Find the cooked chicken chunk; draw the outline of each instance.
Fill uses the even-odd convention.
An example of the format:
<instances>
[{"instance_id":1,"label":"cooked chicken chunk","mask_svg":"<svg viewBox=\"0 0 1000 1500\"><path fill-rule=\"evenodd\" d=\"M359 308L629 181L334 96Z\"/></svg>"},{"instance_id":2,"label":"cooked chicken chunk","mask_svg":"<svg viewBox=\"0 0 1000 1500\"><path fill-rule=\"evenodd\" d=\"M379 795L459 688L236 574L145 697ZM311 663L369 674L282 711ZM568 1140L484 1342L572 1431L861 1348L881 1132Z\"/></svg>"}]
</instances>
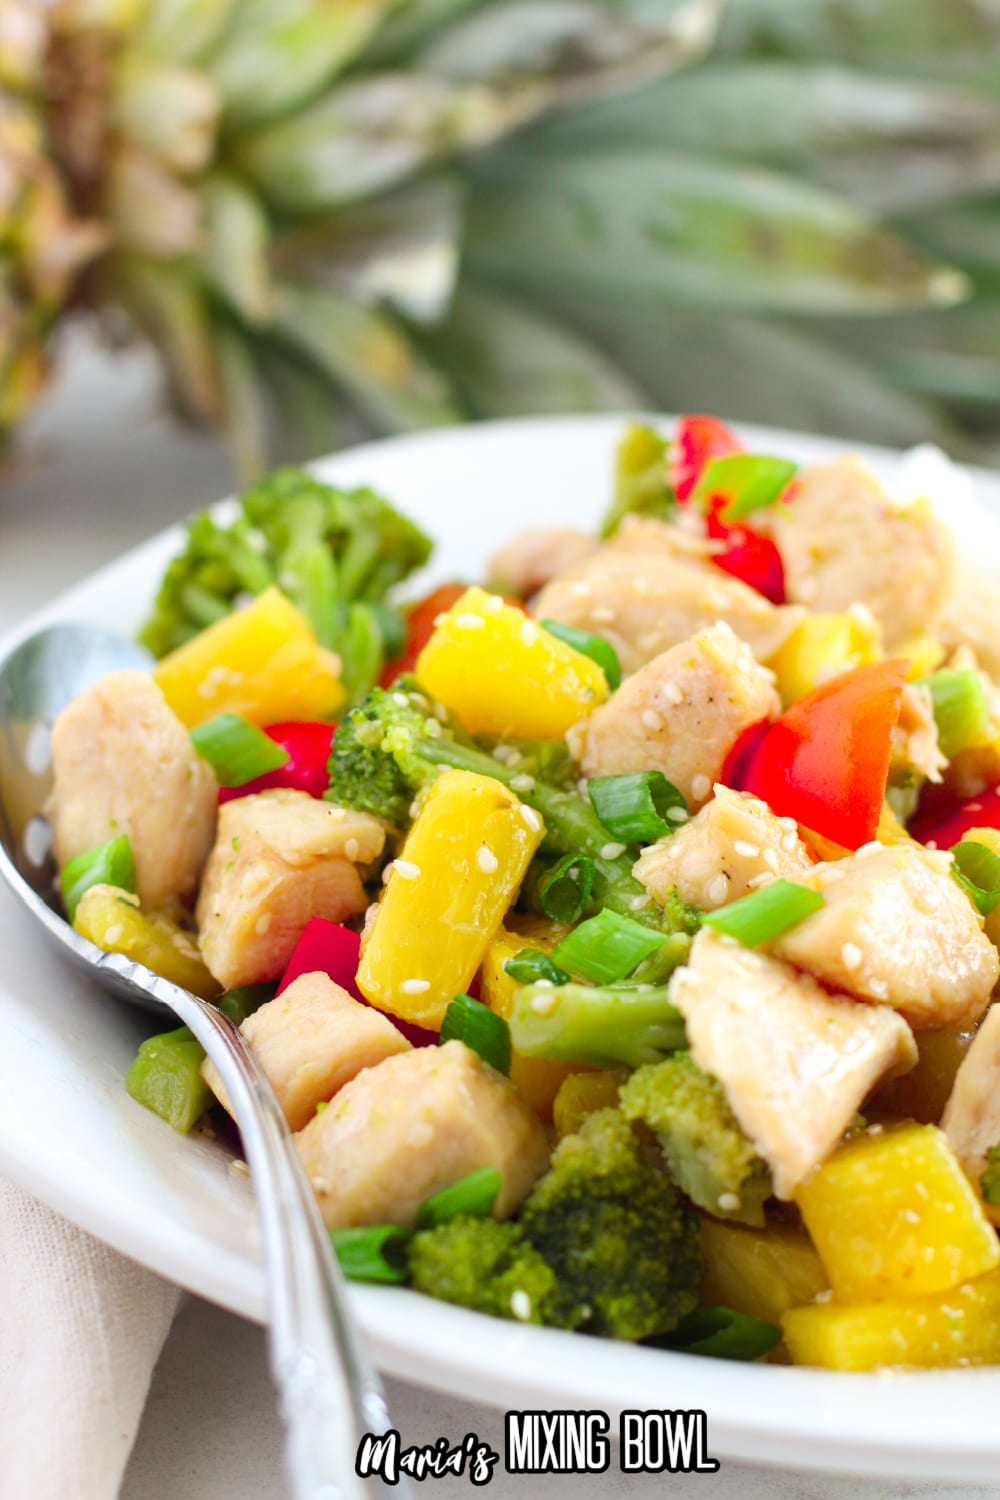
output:
<instances>
[{"instance_id":1,"label":"cooked chicken chunk","mask_svg":"<svg viewBox=\"0 0 1000 1500\"><path fill-rule=\"evenodd\" d=\"M768 529L783 558L787 598L818 611L840 612L857 601L868 606L883 628L887 650L892 651L920 632L932 628L953 590L953 541L950 531L935 519L926 505L917 505L904 512L892 505L874 474L858 460L849 456L803 470L796 480L793 500L758 513L760 525Z\"/></svg>"},{"instance_id":2,"label":"cooked chicken chunk","mask_svg":"<svg viewBox=\"0 0 1000 1500\"><path fill-rule=\"evenodd\" d=\"M220 809L217 839L204 872L196 913L203 956L211 972L226 988L260 982L281 974L309 918L317 915L337 923L365 909L366 897L355 865L368 863L380 855L385 839L384 827L371 816L320 801L301 791L281 789L232 800Z\"/></svg>"},{"instance_id":3,"label":"cooked chicken chunk","mask_svg":"<svg viewBox=\"0 0 1000 1500\"><path fill-rule=\"evenodd\" d=\"M834 1148L873 1084L887 1074L907 1071L916 1061L916 1047L906 1022L894 1012L825 992L811 978L764 954L703 927L692 945L689 964L674 972L670 996L685 1018L689 1044L698 1065L719 1080L741 1127L772 1171L776 1196L785 1199Z\"/></svg>"},{"instance_id":4,"label":"cooked chicken chunk","mask_svg":"<svg viewBox=\"0 0 1000 1500\"><path fill-rule=\"evenodd\" d=\"M966 644L973 650L981 668L993 678L1000 680L1000 596L995 573L987 573L965 560L958 560L955 587L935 627L935 633L944 645L951 647Z\"/></svg>"},{"instance_id":5,"label":"cooked chicken chunk","mask_svg":"<svg viewBox=\"0 0 1000 1500\"><path fill-rule=\"evenodd\" d=\"M341 1090L334 1102L296 1136L301 1159L318 1198L324 1222L332 1228L385 1222L411 1226L422 1201L476 1169L492 1165L500 1171L503 1184L493 1213L503 1219L514 1212L548 1164L548 1142L538 1119L513 1086L461 1042L452 1041L439 1048L417 1048L367 1069Z\"/></svg>"},{"instance_id":6,"label":"cooked chicken chunk","mask_svg":"<svg viewBox=\"0 0 1000 1500\"><path fill-rule=\"evenodd\" d=\"M941 1124L952 1148L968 1177L978 1186L979 1177L986 1167L988 1150L1000 1143L1000 1006L993 1006L985 1016L956 1074L954 1085L943 1114ZM1000 1205L985 1207L995 1222L1000 1222Z\"/></svg>"},{"instance_id":7,"label":"cooked chicken chunk","mask_svg":"<svg viewBox=\"0 0 1000 1500\"><path fill-rule=\"evenodd\" d=\"M602 548L599 539L570 528L544 527L523 531L491 557L488 575L497 588L512 592L526 598L534 594L553 578L595 555Z\"/></svg>"},{"instance_id":8,"label":"cooked chicken chunk","mask_svg":"<svg viewBox=\"0 0 1000 1500\"><path fill-rule=\"evenodd\" d=\"M894 734L890 777L895 785L914 775L936 782L942 781L942 772L947 762L939 747L937 728L930 691L926 686L906 683L902 691L900 716Z\"/></svg>"},{"instance_id":9,"label":"cooked chicken chunk","mask_svg":"<svg viewBox=\"0 0 1000 1500\"><path fill-rule=\"evenodd\" d=\"M625 680L611 698L571 732L571 747L588 777L658 769L682 792L690 808L697 809L707 802L730 751L747 727L777 714L781 706L770 675L757 665L748 646L738 640L729 627L720 623L662 654Z\"/></svg>"},{"instance_id":10,"label":"cooked chicken chunk","mask_svg":"<svg viewBox=\"0 0 1000 1500\"><path fill-rule=\"evenodd\" d=\"M410 1044L384 1014L357 1001L324 973L301 974L281 995L262 1006L242 1023L241 1030L271 1083L292 1130L299 1131L313 1118L319 1105L328 1101L363 1069L376 1066L387 1057L409 1050ZM206 1058L201 1071L217 1098L231 1114L232 1108L220 1075L212 1062Z\"/></svg>"},{"instance_id":11,"label":"cooked chicken chunk","mask_svg":"<svg viewBox=\"0 0 1000 1500\"><path fill-rule=\"evenodd\" d=\"M637 552L614 545L545 586L531 608L536 619L550 618L601 636L616 649L624 673L632 673L663 652L720 620L725 621L763 662L779 648L805 615L799 607L776 607L752 588L716 569L653 550Z\"/></svg>"},{"instance_id":12,"label":"cooked chicken chunk","mask_svg":"<svg viewBox=\"0 0 1000 1500\"><path fill-rule=\"evenodd\" d=\"M778 819L763 802L747 793L733 791L719 784L714 787L714 797L691 821L644 850L632 872L658 903L665 904L674 889L683 901L700 910L711 911L741 897L776 878L797 880L814 865L798 835L794 819Z\"/></svg>"},{"instance_id":13,"label":"cooked chicken chunk","mask_svg":"<svg viewBox=\"0 0 1000 1500\"><path fill-rule=\"evenodd\" d=\"M873 844L845 859L816 867L802 882L823 893L826 905L787 931L775 944L777 954L839 990L901 1011L916 1029L934 1029L956 1022L975 1021L985 1008L1000 972L997 952L983 931L982 920L950 874L950 855L909 845L881 846Z\"/></svg>"},{"instance_id":14,"label":"cooked chicken chunk","mask_svg":"<svg viewBox=\"0 0 1000 1500\"><path fill-rule=\"evenodd\" d=\"M616 533L606 545L613 551L645 555L658 555L708 571L710 578L718 578L720 572L711 564L712 555L721 549L722 543L705 537L702 522L684 510L676 522L669 523L649 517L630 515L625 517Z\"/></svg>"},{"instance_id":15,"label":"cooked chicken chunk","mask_svg":"<svg viewBox=\"0 0 1000 1500\"><path fill-rule=\"evenodd\" d=\"M73 699L57 718L51 731L54 789L50 810L55 858L60 864L121 834L128 835L135 860L137 892L144 907L156 909L191 900L215 833L218 788L210 767L195 751L186 729L168 706L160 689L146 672L124 669L107 675Z\"/></svg>"}]
</instances>

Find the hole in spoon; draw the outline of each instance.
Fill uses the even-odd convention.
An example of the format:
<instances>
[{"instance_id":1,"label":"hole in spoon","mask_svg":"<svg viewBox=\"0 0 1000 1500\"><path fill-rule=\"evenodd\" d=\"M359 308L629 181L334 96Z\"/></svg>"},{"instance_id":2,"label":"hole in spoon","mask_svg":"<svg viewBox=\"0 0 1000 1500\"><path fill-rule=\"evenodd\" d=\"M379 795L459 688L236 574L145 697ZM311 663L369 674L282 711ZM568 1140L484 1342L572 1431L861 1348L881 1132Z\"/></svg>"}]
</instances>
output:
<instances>
[{"instance_id":1,"label":"hole in spoon","mask_svg":"<svg viewBox=\"0 0 1000 1500\"><path fill-rule=\"evenodd\" d=\"M22 842L25 855L30 864L36 868L40 868L44 864L51 849L52 837L48 820L37 814L29 820L24 830Z\"/></svg>"},{"instance_id":2,"label":"hole in spoon","mask_svg":"<svg viewBox=\"0 0 1000 1500\"><path fill-rule=\"evenodd\" d=\"M23 756L26 768L35 776L42 776L51 766L51 730L50 725L40 722L33 725L26 739Z\"/></svg>"}]
</instances>

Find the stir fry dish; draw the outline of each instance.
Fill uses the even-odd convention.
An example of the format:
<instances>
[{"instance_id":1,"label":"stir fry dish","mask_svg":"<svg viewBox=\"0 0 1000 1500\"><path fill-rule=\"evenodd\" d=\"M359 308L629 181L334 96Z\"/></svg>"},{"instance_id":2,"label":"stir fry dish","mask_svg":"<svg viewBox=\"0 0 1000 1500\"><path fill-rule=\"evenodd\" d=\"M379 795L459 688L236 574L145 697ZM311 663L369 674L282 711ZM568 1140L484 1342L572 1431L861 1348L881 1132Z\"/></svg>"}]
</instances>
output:
<instances>
[{"instance_id":1,"label":"stir fry dish","mask_svg":"<svg viewBox=\"0 0 1000 1500\"><path fill-rule=\"evenodd\" d=\"M361 1281L392 1283L495 1317L731 1359L767 1358L846 1371L1000 1363L1000 1007L990 1008L1000 975L1000 608L926 500L897 503L853 456L805 467L746 449L718 419L689 415L670 434L633 426L618 445L612 502L597 535L551 526L512 538L476 579L444 584L418 602L398 602L432 549L422 532L373 491L339 491L296 469L279 472L230 510L195 517L142 633L156 667L110 674L71 702L54 725L53 839L67 916L81 934L218 1003L241 1028L275 1088L345 1273ZM132 1097L181 1132L220 1126L230 1101L192 1034L182 1028L144 1042L125 1082Z\"/></svg>"}]
</instances>

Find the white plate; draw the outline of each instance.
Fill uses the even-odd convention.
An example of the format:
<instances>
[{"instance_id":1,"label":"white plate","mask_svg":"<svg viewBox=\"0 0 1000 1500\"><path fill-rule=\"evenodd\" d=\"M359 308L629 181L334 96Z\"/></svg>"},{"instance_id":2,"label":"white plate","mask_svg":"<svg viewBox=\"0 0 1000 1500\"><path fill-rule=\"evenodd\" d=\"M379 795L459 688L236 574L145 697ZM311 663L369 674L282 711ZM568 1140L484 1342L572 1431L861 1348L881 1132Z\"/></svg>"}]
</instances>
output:
<instances>
[{"instance_id":1,"label":"white plate","mask_svg":"<svg viewBox=\"0 0 1000 1500\"><path fill-rule=\"evenodd\" d=\"M854 1376L778 1367L749 1367L643 1349L490 1320L396 1289L354 1289L356 1308L383 1370L465 1397L517 1408L704 1409L714 1456L767 1463L921 1478L994 1480L1000 1460L1000 1369ZM32 925L5 890L0 893L0 1169L96 1235L165 1276L250 1318L265 1316L252 1187L213 1142L181 1138L125 1096L122 1077L149 1025L147 1018L107 997L40 944ZM590 525L607 502L613 446L624 424L619 418L515 422L445 431L352 450L320 465L322 475L342 483L369 483L383 490L439 538L436 574L476 576L490 550L520 526L551 521ZM172 531L135 550L64 595L18 630L18 636L53 620L88 620L130 630L140 622L179 533ZM975 553L1000 562L1000 481L978 473L971 480L995 513L984 513L949 482L941 505ZM757 447L808 460L837 450L826 440L757 431L748 434ZM891 483L899 477L899 455L864 450Z\"/></svg>"}]
</instances>

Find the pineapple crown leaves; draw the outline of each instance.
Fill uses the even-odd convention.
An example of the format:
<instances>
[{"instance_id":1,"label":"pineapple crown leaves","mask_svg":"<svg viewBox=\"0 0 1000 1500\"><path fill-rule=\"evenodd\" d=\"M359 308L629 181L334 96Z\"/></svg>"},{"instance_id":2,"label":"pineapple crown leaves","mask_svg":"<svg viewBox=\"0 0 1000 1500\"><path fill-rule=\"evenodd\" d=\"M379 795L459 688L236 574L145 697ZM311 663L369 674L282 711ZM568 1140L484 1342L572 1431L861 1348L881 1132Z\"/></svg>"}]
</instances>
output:
<instances>
[{"instance_id":1,"label":"pineapple crown leaves","mask_svg":"<svg viewBox=\"0 0 1000 1500\"><path fill-rule=\"evenodd\" d=\"M27 0L5 0L0 9L0 77L48 150L61 220L48 210L65 276L42 293L27 272L24 195L4 198L4 173L24 181L23 160L11 170L0 113L0 430L20 417L39 386L49 331L63 302L119 307L160 347L178 403L198 420L224 424L243 479L265 464L275 411L291 457L368 429L390 431L508 410L697 404L860 436L954 436L954 416L980 418L996 392L995 367L961 301L973 277L991 327L998 155L995 10L972 0L795 0L373 0L65 0L26 23Z\"/></svg>"}]
</instances>

